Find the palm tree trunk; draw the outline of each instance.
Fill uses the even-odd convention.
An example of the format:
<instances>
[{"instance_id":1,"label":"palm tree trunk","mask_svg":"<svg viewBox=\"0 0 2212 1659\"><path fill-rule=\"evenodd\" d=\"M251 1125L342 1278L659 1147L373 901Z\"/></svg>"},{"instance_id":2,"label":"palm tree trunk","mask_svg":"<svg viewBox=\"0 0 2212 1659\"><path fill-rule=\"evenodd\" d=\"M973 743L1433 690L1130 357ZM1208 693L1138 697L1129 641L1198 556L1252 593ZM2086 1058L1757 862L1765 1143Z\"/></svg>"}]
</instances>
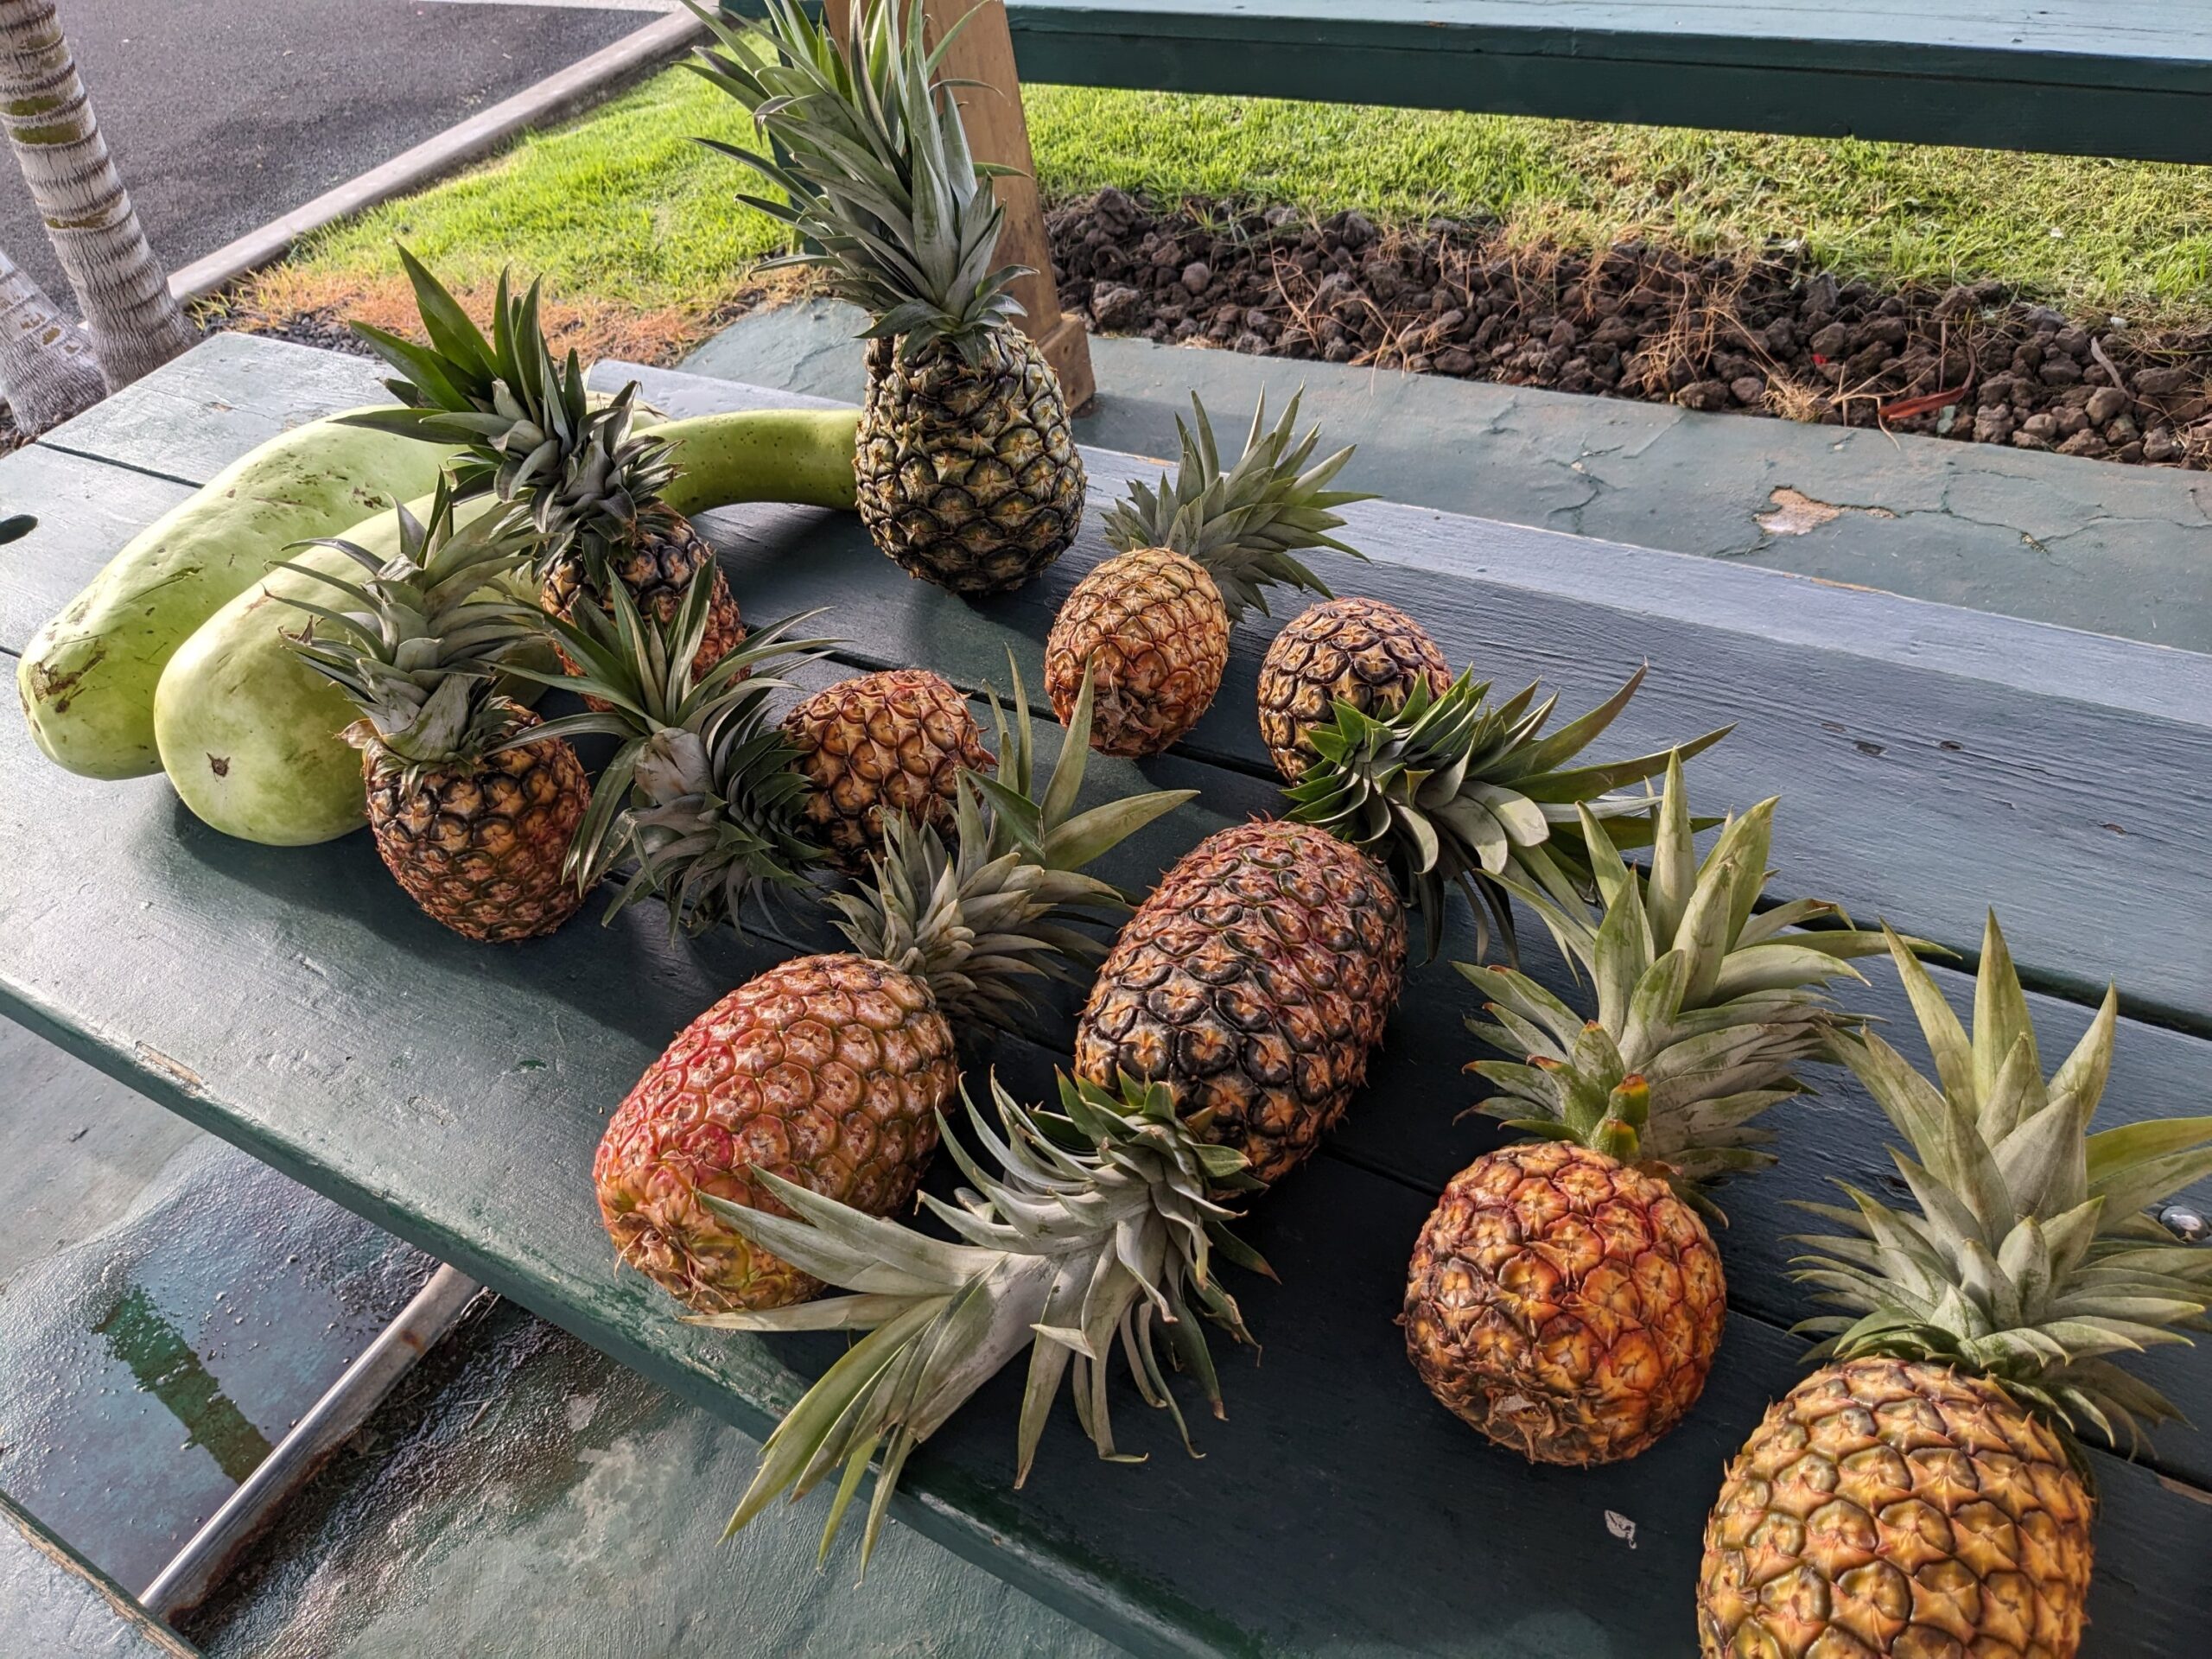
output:
<instances>
[{"instance_id":1,"label":"palm tree trunk","mask_svg":"<svg viewBox=\"0 0 2212 1659\"><path fill-rule=\"evenodd\" d=\"M154 257L108 152L50 0L0 0L0 114L50 238L90 327L100 365L111 389L128 384L179 353L193 342L193 332L168 290L165 274Z\"/></svg>"},{"instance_id":2,"label":"palm tree trunk","mask_svg":"<svg viewBox=\"0 0 2212 1659\"><path fill-rule=\"evenodd\" d=\"M18 429L32 436L98 403L105 394L103 378L86 339L53 304L38 284L0 251L0 388L4 388Z\"/></svg>"}]
</instances>

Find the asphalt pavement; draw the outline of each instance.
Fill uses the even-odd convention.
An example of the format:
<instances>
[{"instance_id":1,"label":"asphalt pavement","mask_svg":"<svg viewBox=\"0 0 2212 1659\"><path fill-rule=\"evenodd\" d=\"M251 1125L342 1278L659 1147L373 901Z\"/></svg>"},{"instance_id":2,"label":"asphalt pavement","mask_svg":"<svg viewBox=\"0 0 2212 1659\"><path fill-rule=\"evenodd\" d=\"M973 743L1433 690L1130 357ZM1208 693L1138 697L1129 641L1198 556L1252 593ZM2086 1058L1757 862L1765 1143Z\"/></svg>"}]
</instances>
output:
<instances>
[{"instance_id":1,"label":"asphalt pavement","mask_svg":"<svg viewBox=\"0 0 2212 1659\"><path fill-rule=\"evenodd\" d=\"M449 0L58 0L60 16L106 137L158 259L171 271L652 22L668 0L463 3ZM75 308L11 156L0 158L0 245L67 308Z\"/></svg>"}]
</instances>

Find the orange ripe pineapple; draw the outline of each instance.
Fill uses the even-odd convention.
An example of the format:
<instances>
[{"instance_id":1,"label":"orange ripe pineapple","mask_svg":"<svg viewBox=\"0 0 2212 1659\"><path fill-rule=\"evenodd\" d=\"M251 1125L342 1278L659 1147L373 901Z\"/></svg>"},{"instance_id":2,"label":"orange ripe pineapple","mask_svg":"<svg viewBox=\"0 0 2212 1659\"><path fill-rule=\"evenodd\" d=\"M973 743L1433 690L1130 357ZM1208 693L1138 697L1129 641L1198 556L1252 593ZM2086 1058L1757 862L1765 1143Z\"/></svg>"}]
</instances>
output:
<instances>
[{"instance_id":1,"label":"orange ripe pineapple","mask_svg":"<svg viewBox=\"0 0 2212 1659\"><path fill-rule=\"evenodd\" d=\"M1099 564L1076 586L1058 613L1046 652L1046 688L1057 713L1065 719L1088 668L1096 689L1093 746L1108 753L1135 756L1159 753L1187 732L1211 704L1228 663L1230 631L1248 607L1266 611L1264 588L1286 583L1326 595L1328 589L1294 554L1319 546L1354 552L1325 533L1344 522L1331 509L1369 497L1325 487L1352 455L1350 447L1308 467L1320 435L1318 426L1296 437L1297 397L1271 429L1262 398L1238 462L1224 473L1209 416L1193 394L1194 427L1179 420L1181 464L1157 489L1140 482L1107 517L1106 536L1119 555Z\"/></svg>"},{"instance_id":2,"label":"orange ripe pineapple","mask_svg":"<svg viewBox=\"0 0 2212 1659\"><path fill-rule=\"evenodd\" d=\"M1580 814L1605 912L1601 925L1547 906L1547 918L1598 988L1597 1018L1587 1020L1517 970L1461 967L1491 1000L1470 1028L1493 1047L1527 1054L1526 1063L1480 1062L1472 1066L1501 1090L1483 1110L1544 1140L1488 1154L1455 1177L1424 1228L1410 1262L1402 1321L1410 1359L1439 1401L1490 1438L1541 1462L1582 1465L1633 1458L1672 1428L1700 1395L1726 1318L1724 1279L1696 1184L1724 1172L1772 1161L1751 1120L1801 1090L1791 1068L1820 1055L1841 1021L1822 987L1856 972L1844 958L1882 949L1881 936L1840 929L1801 933L1786 925L1834 907L1814 905L1752 916L1768 866L1772 800L1725 829L1700 869L1678 761L1670 762L1649 880L1624 862L1588 807Z\"/></svg>"},{"instance_id":3,"label":"orange ripe pineapple","mask_svg":"<svg viewBox=\"0 0 2212 1659\"><path fill-rule=\"evenodd\" d=\"M380 856L403 887L433 918L473 939L501 943L551 932L576 911L583 894L563 874L564 859L590 798L587 774L564 737L531 734L539 719L498 690L508 658L541 640L536 609L517 598L531 545L527 528L505 517L454 531L451 498L442 484L427 524L400 509L400 552L389 561L342 540L322 543L348 554L366 574L333 594L358 607L346 612L302 603L314 620L292 645L306 664L339 685L363 714L344 735L363 752L369 818Z\"/></svg>"},{"instance_id":4,"label":"orange ripe pineapple","mask_svg":"<svg viewBox=\"0 0 2212 1659\"><path fill-rule=\"evenodd\" d=\"M957 806L963 770L985 768L992 761L966 699L942 676L918 668L874 673L835 684L800 702L785 715L782 728L810 789L804 809L808 821L839 868L857 874L884 847L886 818L897 816L941 831L950 826Z\"/></svg>"},{"instance_id":5,"label":"orange ripe pineapple","mask_svg":"<svg viewBox=\"0 0 2212 1659\"><path fill-rule=\"evenodd\" d=\"M2212 1171L2212 1119L2152 1120L2088 1134L2113 1062L2118 997L2109 995L2079 1045L2047 1081L2025 998L1994 916L1985 930L1970 1033L1902 938L1888 941L1936 1067L1933 1083L1872 1032L1841 1038L1839 1049L1908 1144L1912 1211L1846 1185L1848 1205L1812 1207L1836 1232L1810 1239L1797 1276L1832 1313L1799 1327L1826 1338L1808 1357L1821 1367L1773 1405L1732 1464L1708 1521L1696 1602L1704 1659L1917 1659L1935 1654L2071 1659L2082 1649L2095 1503L2073 1434L2079 1428L2133 1450L2143 1427L2180 1417L2166 1398L2113 1363L2113 1357L2184 1338L2212 1303L2212 1244L2180 1243L2146 1212Z\"/></svg>"},{"instance_id":6,"label":"orange ripe pineapple","mask_svg":"<svg viewBox=\"0 0 2212 1659\"><path fill-rule=\"evenodd\" d=\"M937 1120L958 1089L956 1037L1014 1028L1033 1012L1025 985L1063 978L1103 950L1072 925L1123 908L1118 891L1077 869L1193 793L1161 791L1073 814L1087 747L1088 698L1083 699L1063 745L1050 788L1033 791L1026 723L1003 751L992 788L965 778L948 836L894 813L885 817L868 885L830 897L852 951L785 963L741 986L693 1021L645 1072L614 1116L595 1155L594 1173L603 1219L621 1256L698 1312L717 1313L776 1307L814 1294L817 1281L758 1245L715 1209L715 1201L788 1214L761 1179L763 1171L878 1216L910 1198L938 1140ZM656 878L681 890L680 858L664 855ZM713 859L715 836L699 834L692 857ZM734 800L722 809L741 823L751 815L748 803Z\"/></svg>"}]
</instances>

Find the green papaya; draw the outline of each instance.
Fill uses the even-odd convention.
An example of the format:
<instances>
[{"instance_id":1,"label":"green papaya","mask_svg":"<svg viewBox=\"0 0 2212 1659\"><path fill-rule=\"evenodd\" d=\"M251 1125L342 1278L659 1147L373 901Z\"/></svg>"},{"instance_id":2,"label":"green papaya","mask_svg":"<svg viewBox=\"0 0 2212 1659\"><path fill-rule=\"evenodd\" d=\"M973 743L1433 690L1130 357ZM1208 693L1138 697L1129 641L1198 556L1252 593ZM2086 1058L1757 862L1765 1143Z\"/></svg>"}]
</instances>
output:
<instances>
[{"instance_id":1,"label":"green papaya","mask_svg":"<svg viewBox=\"0 0 2212 1659\"><path fill-rule=\"evenodd\" d=\"M17 666L19 696L33 736L43 753L70 771L95 778L122 779L150 773L161 765L152 723L156 687L174 652L221 607L252 585L297 540L340 533L374 512L429 491L452 449L340 424L333 416L293 428L252 450L131 540L83 591L34 636Z\"/></svg>"},{"instance_id":2,"label":"green papaya","mask_svg":"<svg viewBox=\"0 0 2212 1659\"><path fill-rule=\"evenodd\" d=\"M227 834L271 845L308 845L344 834L365 821L365 799L359 754L337 735L356 715L335 685L305 668L281 636L300 626L302 615L279 598L329 599L328 589L297 573L278 569L217 611L175 653L160 680L153 719L161 759L181 798L202 820ZM677 511L691 513L750 499L852 508L856 410L750 411L685 419L654 428L654 435L672 441L679 472L664 496ZM340 533L378 554L397 551L397 517L387 511ZM351 575L359 568L327 548L302 550L292 562L318 572ZM459 509L463 522L489 505L480 499ZM429 509L427 498L410 505L418 516Z\"/></svg>"}]
</instances>

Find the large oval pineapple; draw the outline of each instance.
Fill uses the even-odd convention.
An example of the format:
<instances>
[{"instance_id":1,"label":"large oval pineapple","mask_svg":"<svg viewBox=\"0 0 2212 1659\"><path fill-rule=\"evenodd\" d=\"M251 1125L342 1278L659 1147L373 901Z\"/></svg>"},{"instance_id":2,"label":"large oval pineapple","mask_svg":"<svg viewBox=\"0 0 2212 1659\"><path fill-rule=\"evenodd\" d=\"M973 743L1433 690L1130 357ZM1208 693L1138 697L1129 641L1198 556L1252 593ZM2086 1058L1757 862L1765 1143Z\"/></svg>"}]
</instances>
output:
<instances>
[{"instance_id":1,"label":"large oval pineapple","mask_svg":"<svg viewBox=\"0 0 2212 1659\"><path fill-rule=\"evenodd\" d=\"M1871 1030L1839 1039L1839 1050L1910 1149L1895 1156L1917 1203L1908 1211L1845 1185L1848 1205L1815 1208L1838 1233L1811 1239L1796 1275L1832 1313L1798 1327L1825 1338L1808 1357L1821 1367L1774 1406L1731 1465L1707 1528L1696 1603L1704 1659L2072 1659L2082 1649L2095 1507L2071 1433L2094 1431L2133 1452L2143 1429L2180 1414L2158 1391L2125 1372L2109 1357L2184 1338L2212 1302L2212 1246L2181 1244L2145 1211L2212 1172L2212 1119L2147 1120L2091 1135L2087 1132L2110 1072L2119 1001L2111 992L2073 1052L2046 1080L2025 996L1993 914L1983 939L1970 1033L1903 939L1888 941L1936 1067L1933 1084Z\"/></svg>"},{"instance_id":2,"label":"large oval pineapple","mask_svg":"<svg viewBox=\"0 0 2212 1659\"><path fill-rule=\"evenodd\" d=\"M1212 703L1228 663L1230 629L1249 607L1266 611L1264 588L1283 582L1326 594L1327 588L1293 555L1315 546L1354 552L1325 533L1344 523L1331 509L1365 497L1325 487L1351 456L1349 448L1307 467L1319 435L1318 426L1297 438L1298 397L1270 430L1262 397L1237 464L1224 472L1207 412L1194 393L1195 427L1179 419L1182 457L1176 474L1156 488L1139 482L1107 517L1106 538L1121 552L1097 566L1076 586L1057 613L1046 651L1046 690L1058 713L1066 719L1086 671L1093 678L1096 704L1092 744L1104 753L1132 756L1159 753L1186 733Z\"/></svg>"},{"instance_id":3,"label":"large oval pineapple","mask_svg":"<svg viewBox=\"0 0 2212 1659\"><path fill-rule=\"evenodd\" d=\"M757 1178L764 1169L874 1216L890 1214L907 1201L938 1140L937 1114L951 1101L959 1077L952 1030L926 980L855 954L810 957L781 964L731 992L689 1026L639 1079L609 1124L594 1158L594 1176L603 1219L620 1257L701 1313L781 1306L815 1294L819 1282L753 1245L700 1201L704 1194L785 1215L790 1212Z\"/></svg>"},{"instance_id":4,"label":"large oval pineapple","mask_svg":"<svg viewBox=\"0 0 2212 1659\"><path fill-rule=\"evenodd\" d=\"M1287 782L1297 783L1315 757L1312 734L1330 722L1336 702L1347 702L1364 714L1386 715L1402 709L1417 685L1439 696L1452 683L1443 652L1426 630L1400 608L1376 600L1344 596L1314 605L1287 626L1270 645L1261 667L1257 692L1260 732L1278 771Z\"/></svg>"},{"instance_id":5,"label":"large oval pineapple","mask_svg":"<svg viewBox=\"0 0 2212 1659\"><path fill-rule=\"evenodd\" d=\"M1363 1082L1369 1059L1401 988L1406 940L1404 911L1381 867L1325 833L1283 821L1239 825L1209 836L1172 867L1123 930L1096 976L1075 1037L1077 1076L1110 1090L1122 1076L1170 1084L1186 1118L1206 1113L1206 1137L1243 1153L1254 1177L1271 1184L1308 1157Z\"/></svg>"},{"instance_id":6,"label":"large oval pineapple","mask_svg":"<svg viewBox=\"0 0 2212 1659\"><path fill-rule=\"evenodd\" d=\"M918 668L880 671L835 684L803 700L787 713L782 729L798 756L795 764L811 786L804 810L840 868L857 873L883 846L887 814L941 831L951 823L963 769L987 767L992 760L966 698L941 676Z\"/></svg>"},{"instance_id":7,"label":"large oval pineapple","mask_svg":"<svg viewBox=\"0 0 2212 1659\"><path fill-rule=\"evenodd\" d=\"M936 79L918 10L884 4L854 7L845 39L796 5L772 7L762 24L740 26L709 18L721 41L692 67L745 105L767 143L759 153L709 139L709 144L766 175L789 204L776 212L804 238L801 249L777 263L817 270L827 290L871 314L855 474L859 513L876 545L910 573L968 596L1003 593L1033 578L1074 541L1087 487L1061 385L1040 351L1015 325L1020 308L1010 289L1021 268L990 264L1004 218L988 174L974 162L951 87Z\"/></svg>"},{"instance_id":8,"label":"large oval pineapple","mask_svg":"<svg viewBox=\"0 0 2212 1659\"><path fill-rule=\"evenodd\" d=\"M874 1215L887 1213L909 1198L937 1141L936 1119L958 1084L955 1038L1019 1028L1034 1015L1027 988L1104 952L1077 926L1124 908L1117 890L1077 869L1192 793L1162 791L1074 813L1087 749L1088 701L1062 745L1050 786L1033 789L1027 725L1008 740L988 797L972 779L947 835L889 814L869 884L829 898L852 951L784 963L739 988L687 1027L640 1079L611 1123L594 1162L603 1217L621 1255L696 1310L723 1313L778 1306L813 1294L817 1281L756 1245L715 1204L783 1210L761 1171ZM652 868L663 891L682 892L686 860L716 861L717 825L689 823L682 847L662 849ZM723 798L724 827L749 825L748 803ZM758 782L741 772L721 781L742 785Z\"/></svg>"},{"instance_id":9,"label":"large oval pineapple","mask_svg":"<svg viewBox=\"0 0 2212 1659\"><path fill-rule=\"evenodd\" d=\"M562 735L530 736L539 717L499 692L500 676L540 640L536 612L516 598L531 545L526 527L504 514L456 530L453 499L442 481L425 523L400 509L399 552L389 561L342 540L325 543L353 557L363 574L336 593L359 607L346 612L302 605L314 620L292 644L308 666L336 683L362 714L342 734L363 753L368 817L380 856L400 885L432 918L474 940L505 943L552 932L579 908L583 890L563 869L570 845L588 804L591 785L575 753Z\"/></svg>"},{"instance_id":10,"label":"large oval pineapple","mask_svg":"<svg viewBox=\"0 0 2212 1659\"><path fill-rule=\"evenodd\" d=\"M1770 848L1771 800L1730 824L1699 868L1679 761L1669 763L1649 882L1620 858L1594 814L1582 813L1605 911L1601 924L1548 905L1547 920L1598 992L1595 1018L1586 1018L1521 973L1500 967L1461 969L1488 994L1487 1018L1468 1023L1490 1046L1527 1059L1473 1065L1502 1091L1481 1109L1543 1140L1478 1159L1451 1183L1420 1236L1409 1268L1402 1322L1411 1362L1439 1401L1491 1440L1538 1462L1582 1465L1635 1457L1676 1425L1701 1395L1726 1319L1724 1278L1696 1184L1725 1171L1773 1161L1752 1119L1801 1090L1792 1067L1820 1054L1838 1020L1821 987L1856 973L1843 958L1882 949L1882 938L1843 928L1802 933L1753 916Z\"/></svg>"}]
</instances>

